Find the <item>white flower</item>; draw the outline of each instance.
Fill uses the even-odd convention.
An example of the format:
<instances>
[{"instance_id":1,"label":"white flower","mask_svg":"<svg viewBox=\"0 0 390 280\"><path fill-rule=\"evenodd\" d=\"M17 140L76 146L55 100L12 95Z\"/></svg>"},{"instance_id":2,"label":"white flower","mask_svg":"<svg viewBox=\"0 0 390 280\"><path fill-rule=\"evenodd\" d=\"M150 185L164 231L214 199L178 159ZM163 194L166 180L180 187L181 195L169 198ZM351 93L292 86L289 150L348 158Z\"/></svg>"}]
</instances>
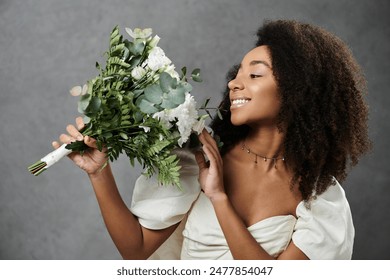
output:
<instances>
[{"instance_id":1,"label":"white flower","mask_svg":"<svg viewBox=\"0 0 390 280\"><path fill-rule=\"evenodd\" d=\"M174 70L175 68L176 67L172 64L170 65L169 65L165 68L164 72L168 73L168 75L169 73L171 77L176 79L179 80L180 78L179 74Z\"/></svg>"},{"instance_id":2,"label":"white flower","mask_svg":"<svg viewBox=\"0 0 390 280\"><path fill-rule=\"evenodd\" d=\"M198 121L198 112L196 108L196 102L193 97L188 93L186 93L185 102L170 111L171 117L175 117L177 120L176 125L180 134L180 138L178 141L178 145L181 147L183 143L187 142L194 126Z\"/></svg>"},{"instance_id":3,"label":"white flower","mask_svg":"<svg viewBox=\"0 0 390 280\"><path fill-rule=\"evenodd\" d=\"M193 125L192 130L196 132L198 135L202 132L205 127L205 120L206 119L202 118L199 120Z\"/></svg>"},{"instance_id":4,"label":"white flower","mask_svg":"<svg viewBox=\"0 0 390 280\"><path fill-rule=\"evenodd\" d=\"M165 55L164 51L159 47L154 47L150 52L147 60L147 64L150 69L154 71L157 71L167 66L171 63L171 60L167 57Z\"/></svg>"},{"instance_id":5,"label":"white flower","mask_svg":"<svg viewBox=\"0 0 390 280\"><path fill-rule=\"evenodd\" d=\"M157 112L151 116L155 119L158 119L163 126L168 129L172 127L171 121L175 120L172 117L170 113L172 111L170 110L165 109L165 110L158 112Z\"/></svg>"},{"instance_id":6,"label":"white flower","mask_svg":"<svg viewBox=\"0 0 390 280\"><path fill-rule=\"evenodd\" d=\"M160 39L161 38L157 35L156 35L152 38L154 39L151 39L148 45L152 48L155 48L157 45Z\"/></svg>"},{"instance_id":7,"label":"white flower","mask_svg":"<svg viewBox=\"0 0 390 280\"><path fill-rule=\"evenodd\" d=\"M132 38L137 39L145 39L151 36L152 32L152 30L153 29L149 28L144 29L136 28L133 30L129 28L125 28L125 30Z\"/></svg>"},{"instance_id":8,"label":"white flower","mask_svg":"<svg viewBox=\"0 0 390 280\"><path fill-rule=\"evenodd\" d=\"M146 70L142 67L140 66L135 67L131 72L131 76L136 80L139 80L146 74Z\"/></svg>"}]
</instances>

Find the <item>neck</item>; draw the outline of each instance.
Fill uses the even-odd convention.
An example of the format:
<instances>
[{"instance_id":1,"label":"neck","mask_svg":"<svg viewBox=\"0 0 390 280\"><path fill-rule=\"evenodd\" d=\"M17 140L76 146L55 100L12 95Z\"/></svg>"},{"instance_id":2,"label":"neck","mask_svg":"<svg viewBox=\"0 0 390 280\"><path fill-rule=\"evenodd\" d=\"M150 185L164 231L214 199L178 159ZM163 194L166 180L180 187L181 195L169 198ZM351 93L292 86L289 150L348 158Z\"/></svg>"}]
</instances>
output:
<instances>
[{"instance_id":1,"label":"neck","mask_svg":"<svg viewBox=\"0 0 390 280\"><path fill-rule=\"evenodd\" d=\"M267 158L274 158L283 157L283 151L282 146L284 139L284 134L279 132L278 127L268 127L255 130L251 130L245 140L245 146L249 148L252 152Z\"/></svg>"}]
</instances>

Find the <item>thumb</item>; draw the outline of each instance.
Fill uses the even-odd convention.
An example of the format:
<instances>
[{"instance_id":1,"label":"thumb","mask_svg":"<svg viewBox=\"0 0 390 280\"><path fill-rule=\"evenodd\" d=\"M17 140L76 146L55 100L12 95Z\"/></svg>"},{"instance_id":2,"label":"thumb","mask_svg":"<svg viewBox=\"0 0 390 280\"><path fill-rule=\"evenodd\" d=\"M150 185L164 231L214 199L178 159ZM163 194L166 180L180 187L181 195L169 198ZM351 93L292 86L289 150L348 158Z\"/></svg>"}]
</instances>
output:
<instances>
[{"instance_id":1,"label":"thumb","mask_svg":"<svg viewBox=\"0 0 390 280\"><path fill-rule=\"evenodd\" d=\"M97 140L88 136L85 136L84 139L84 143L88 146L92 148L98 149L97 148L96 141Z\"/></svg>"}]
</instances>

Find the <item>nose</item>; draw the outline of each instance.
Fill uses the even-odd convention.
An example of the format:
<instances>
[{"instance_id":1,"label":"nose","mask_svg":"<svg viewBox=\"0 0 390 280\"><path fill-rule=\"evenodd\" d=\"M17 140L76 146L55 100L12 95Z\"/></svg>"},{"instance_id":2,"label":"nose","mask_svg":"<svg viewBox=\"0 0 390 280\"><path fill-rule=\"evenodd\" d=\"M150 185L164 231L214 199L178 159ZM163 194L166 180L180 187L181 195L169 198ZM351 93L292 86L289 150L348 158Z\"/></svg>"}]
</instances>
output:
<instances>
[{"instance_id":1,"label":"nose","mask_svg":"<svg viewBox=\"0 0 390 280\"><path fill-rule=\"evenodd\" d=\"M232 91L242 90L243 88L244 87L242 82L236 77L237 78L235 78L228 83L228 88Z\"/></svg>"}]
</instances>

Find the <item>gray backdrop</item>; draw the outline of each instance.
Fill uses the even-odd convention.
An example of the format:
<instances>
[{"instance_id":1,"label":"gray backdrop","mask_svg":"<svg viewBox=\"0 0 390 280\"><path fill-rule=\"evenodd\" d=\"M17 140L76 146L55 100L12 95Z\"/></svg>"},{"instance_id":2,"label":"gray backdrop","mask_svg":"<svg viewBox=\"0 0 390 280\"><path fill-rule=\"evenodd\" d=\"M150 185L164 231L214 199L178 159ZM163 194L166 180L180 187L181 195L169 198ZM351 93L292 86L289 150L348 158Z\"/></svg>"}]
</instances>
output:
<instances>
[{"instance_id":1,"label":"gray backdrop","mask_svg":"<svg viewBox=\"0 0 390 280\"><path fill-rule=\"evenodd\" d=\"M230 66L241 61L242 56L254 45L256 28L266 19L286 18L302 20L322 26L341 37L347 42L365 71L369 84L370 133L374 142L374 149L351 173L344 185L352 209L356 230L354 259L388 259L390 247L389 191L390 173L389 165L390 155L387 145L390 139L389 130L389 22L387 15L390 11L389 1L354 0L320 1L305 0L283 1L262 1L184 0L154 1L136 0L94 1L90 0L74 1L48 0L0 1L0 159L0 259L120 259L119 255L104 226L93 192L86 175L66 159L38 177L28 174L26 167L50 151L52 142L77 115L77 99L69 95L69 88L81 84L98 73L94 67L96 61L104 62L102 55L107 48L109 33L115 25L134 27L152 27L162 38L160 45L179 68L186 65L190 68L201 67L205 81L193 90L199 100L211 95L215 105L220 99L220 94L225 86L225 73ZM112 166L124 200L129 204L133 183L140 170L130 168L127 159L123 157Z\"/></svg>"}]
</instances>

